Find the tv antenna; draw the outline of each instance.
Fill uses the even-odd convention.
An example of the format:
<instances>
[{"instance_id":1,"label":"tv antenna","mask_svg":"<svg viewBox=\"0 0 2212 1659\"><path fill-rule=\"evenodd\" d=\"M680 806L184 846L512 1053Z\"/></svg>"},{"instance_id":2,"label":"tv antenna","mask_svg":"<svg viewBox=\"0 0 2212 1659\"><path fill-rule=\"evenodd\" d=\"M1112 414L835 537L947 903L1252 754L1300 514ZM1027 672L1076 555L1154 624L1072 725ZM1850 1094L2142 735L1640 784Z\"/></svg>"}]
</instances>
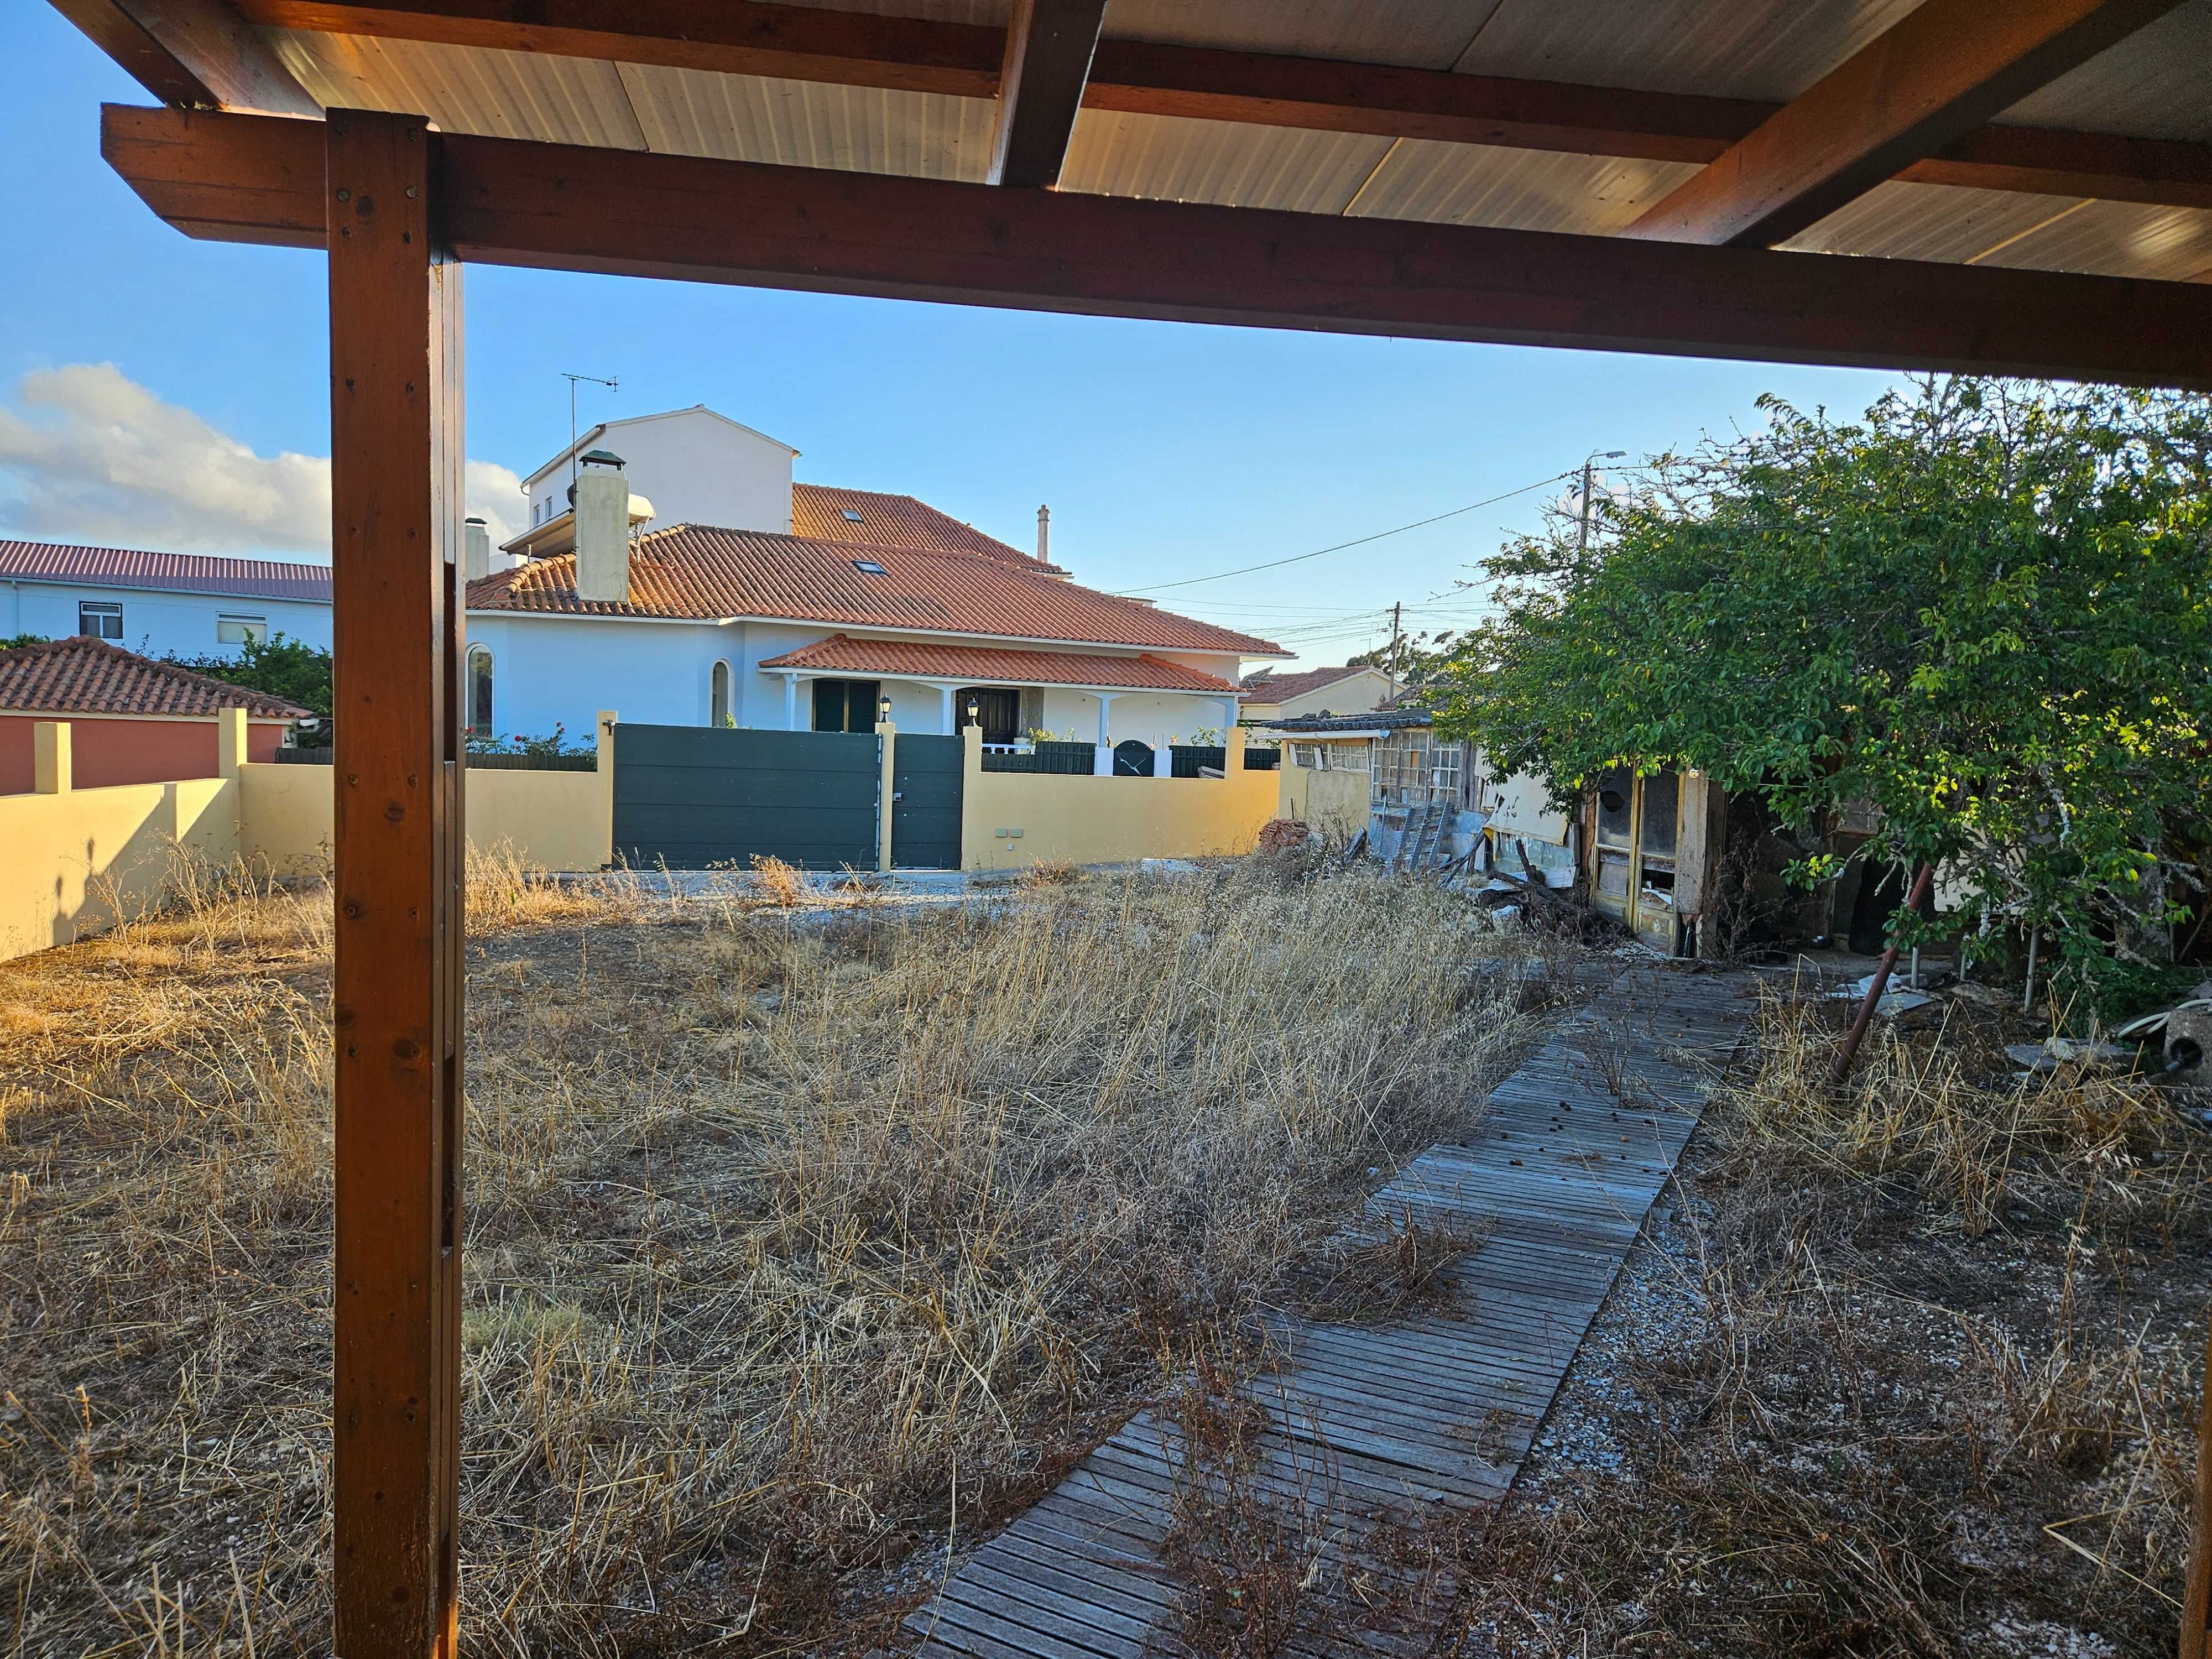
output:
<instances>
[{"instance_id":1,"label":"tv antenna","mask_svg":"<svg viewBox=\"0 0 2212 1659\"><path fill-rule=\"evenodd\" d=\"M602 386L611 390L618 389L618 378L605 378L570 372L562 372L562 376L569 382L571 410L571 442L570 452L572 489L575 483L578 469L577 399L577 386L580 381L586 381Z\"/></svg>"}]
</instances>

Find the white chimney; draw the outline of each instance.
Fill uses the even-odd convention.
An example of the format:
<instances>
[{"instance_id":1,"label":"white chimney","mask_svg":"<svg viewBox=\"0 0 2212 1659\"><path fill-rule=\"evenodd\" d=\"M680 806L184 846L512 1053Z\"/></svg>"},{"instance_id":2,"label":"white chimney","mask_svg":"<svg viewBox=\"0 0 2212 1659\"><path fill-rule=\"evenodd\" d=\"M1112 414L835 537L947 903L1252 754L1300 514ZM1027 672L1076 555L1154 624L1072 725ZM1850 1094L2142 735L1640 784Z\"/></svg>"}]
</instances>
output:
<instances>
[{"instance_id":1,"label":"white chimney","mask_svg":"<svg viewBox=\"0 0 2212 1659\"><path fill-rule=\"evenodd\" d=\"M1042 562L1050 562L1049 543L1050 514L1048 506L1040 505L1037 514L1036 557Z\"/></svg>"},{"instance_id":2,"label":"white chimney","mask_svg":"<svg viewBox=\"0 0 2212 1659\"><path fill-rule=\"evenodd\" d=\"M626 604L629 598L629 491L621 459L602 449L584 454L575 483L571 487L575 539L576 591L580 600Z\"/></svg>"},{"instance_id":3,"label":"white chimney","mask_svg":"<svg viewBox=\"0 0 2212 1659\"><path fill-rule=\"evenodd\" d=\"M486 520L477 517L470 517L465 520L464 581L471 582L490 574L491 548Z\"/></svg>"}]
</instances>

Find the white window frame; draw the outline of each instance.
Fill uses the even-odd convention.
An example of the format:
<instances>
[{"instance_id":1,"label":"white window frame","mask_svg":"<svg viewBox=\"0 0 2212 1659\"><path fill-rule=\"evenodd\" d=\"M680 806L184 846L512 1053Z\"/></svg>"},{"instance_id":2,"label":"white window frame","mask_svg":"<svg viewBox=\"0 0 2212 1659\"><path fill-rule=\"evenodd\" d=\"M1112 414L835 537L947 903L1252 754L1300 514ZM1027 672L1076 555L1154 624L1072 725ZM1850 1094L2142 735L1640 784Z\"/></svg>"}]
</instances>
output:
<instances>
[{"instance_id":1,"label":"white window frame","mask_svg":"<svg viewBox=\"0 0 2212 1659\"><path fill-rule=\"evenodd\" d=\"M218 613L216 619L216 644L222 645L244 644L249 637L257 644L266 644L270 632L266 616L245 613ZM227 635L226 629L235 631Z\"/></svg>"},{"instance_id":2,"label":"white window frame","mask_svg":"<svg viewBox=\"0 0 2212 1659\"><path fill-rule=\"evenodd\" d=\"M120 602L87 601L80 600L78 633L102 640L120 641L124 637L123 607ZM96 619L101 625L96 632L86 627L87 623ZM109 632L106 624L112 619L113 625L112 632Z\"/></svg>"},{"instance_id":3,"label":"white window frame","mask_svg":"<svg viewBox=\"0 0 2212 1659\"><path fill-rule=\"evenodd\" d=\"M735 725L735 677L732 665L727 659L717 659L710 665L708 694L708 726L717 727ZM719 694L723 705L719 712L714 705Z\"/></svg>"}]
</instances>

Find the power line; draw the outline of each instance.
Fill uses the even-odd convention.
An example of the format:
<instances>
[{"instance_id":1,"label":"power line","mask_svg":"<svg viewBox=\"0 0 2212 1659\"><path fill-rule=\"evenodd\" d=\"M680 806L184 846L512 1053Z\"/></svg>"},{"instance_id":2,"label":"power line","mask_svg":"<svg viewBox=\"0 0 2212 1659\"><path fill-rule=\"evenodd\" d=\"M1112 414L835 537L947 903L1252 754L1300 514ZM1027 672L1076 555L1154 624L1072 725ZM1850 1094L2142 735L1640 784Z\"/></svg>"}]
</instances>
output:
<instances>
[{"instance_id":1,"label":"power line","mask_svg":"<svg viewBox=\"0 0 2212 1659\"><path fill-rule=\"evenodd\" d=\"M1481 501L1419 520L1307 553L1207 575L1118 592L1124 596L1166 591L1281 567L1368 544L1468 514L1540 489L1577 474L1579 466Z\"/></svg>"}]
</instances>

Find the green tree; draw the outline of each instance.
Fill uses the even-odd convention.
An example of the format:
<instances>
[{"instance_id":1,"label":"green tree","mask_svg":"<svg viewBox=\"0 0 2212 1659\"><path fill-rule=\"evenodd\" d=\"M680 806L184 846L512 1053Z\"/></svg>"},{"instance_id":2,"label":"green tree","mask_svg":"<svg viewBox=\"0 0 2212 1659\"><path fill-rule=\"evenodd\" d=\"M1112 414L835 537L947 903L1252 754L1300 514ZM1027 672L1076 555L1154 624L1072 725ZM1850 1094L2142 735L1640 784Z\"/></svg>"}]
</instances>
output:
<instances>
[{"instance_id":1,"label":"green tree","mask_svg":"<svg viewBox=\"0 0 2212 1659\"><path fill-rule=\"evenodd\" d=\"M1868 799L1883 814L1874 856L1936 866L1964 896L1954 917L1984 944L1995 925L2038 927L2086 979L2108 977L2170 925L2197 874L2179 845L2203 845L2212 789L2206 738L2212 715L2212 401L2196 396L1936 378L1885 397L1853 423L1765 398L1765 430L1658 462L1656 483L1637 500L1606 504L1586 553L1566 522L1510 544L1487 564L1502 609L1465 641L1437 689L1445 725L1480 741L1494 764L1543 774L1564 805L1607 766L1698 768L1730 791L1757 791L1790 826L1820 828L1846 803ZM1816 857L1795 872L1808 882L1833 872Z\"/></svg>"},{"instance_id":2,"label":"green tree","mask_svg":"<svg viewBox=\"0 0 2212 1659\"><path fill-rule=\"evenodd\" d=\"M235 656L170 656L165 660L214 679L284 698L327 717L332 711L332 653L327 649L314 647L278 631L265 641L246 640Z\"/></svg>"},{"instance_id":3,"label":"green tree","mask_svg":"<svg viewBox=\"0 0 2212 1659\"><path fill-rule=\"evenodd\" d=\"M48 636L30 633L21 633L11 636L0 638L0 650L14 649L51 642Z\"/></svg>"}]
</instances>

